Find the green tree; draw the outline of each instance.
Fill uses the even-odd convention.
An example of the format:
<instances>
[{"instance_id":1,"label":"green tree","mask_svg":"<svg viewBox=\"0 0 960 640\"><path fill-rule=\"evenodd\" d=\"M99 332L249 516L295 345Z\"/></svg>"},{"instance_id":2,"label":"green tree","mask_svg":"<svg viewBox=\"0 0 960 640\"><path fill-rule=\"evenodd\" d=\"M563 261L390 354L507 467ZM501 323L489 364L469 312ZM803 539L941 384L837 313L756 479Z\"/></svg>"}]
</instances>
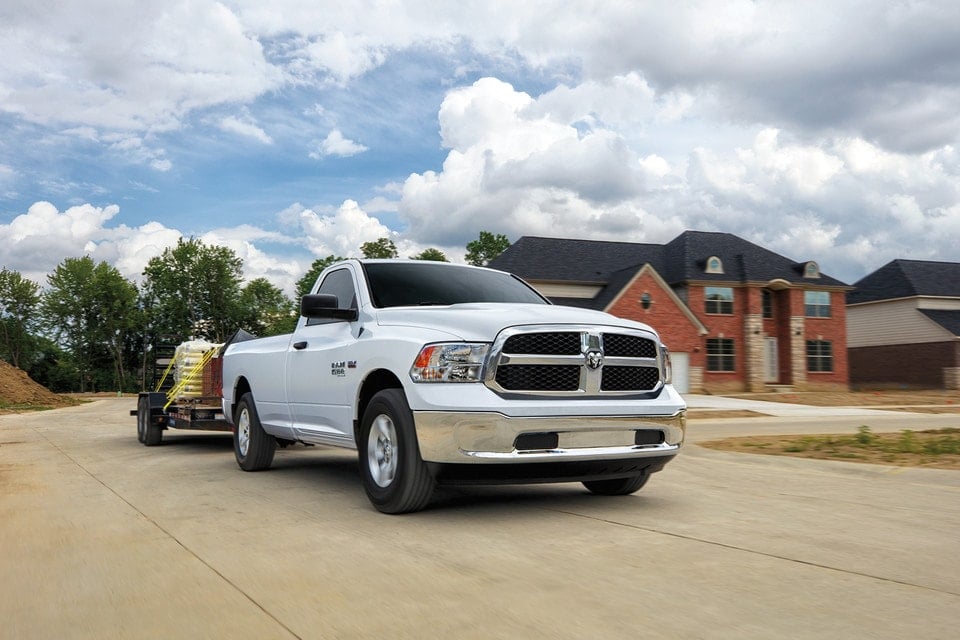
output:
<instances>
[{"instance_id":1,"label":"green tree","mask_svg":"<svg viewBox=\"0 0 960 640\"><path fill-rule=\"evenodd\" d=\"M443 252L435 248L427 248L417 255L412 259L421 260L448 262L449 261Z\"/></svg>"},{"instance_id":2,"label":"green tree","mask_svg":"<svg viewBox=\"0 0 960 640\"><path fill-rule=\"evenodd\" d=\"M500 234L495 234L485 231L480 231L478 239L470 242L466 245L467 253L465 257L467 263L476 266L484 266L505 251L511 244L507 236Z\"/></svg>"},{"instance_id":3,"label":"green tree","mask_svg":"<svg viewBox=\"0 0 960 640\"><path fill-rule=\"evenodd\" d=\"M338 256L330 255L325 258L319 258L313 261L310 268L307 272L296 284L296 290L297 302L304 295L308 295L320 274L325 268L337 262L344 260L344 258Z\"/></svg>"},{"instance_id":4,"label":"green tree","mask_svg":"<svg viewBox=\"0 0 960 640\"><path fill-rule=\"evenodd\" d=\"M281 290L264 278L257 278L250 282L243 288L240 298L242 307L248 315L245 319L244 328L254 334L260 336L278 335L292 332L296 324L297 314L295 306Z\"/></svg>"},{"instance_id":5,"label":"green tree","mask_svg":"<svg viewBox=\"0 0 960 640\"><path fill-rule=\"evenodd\" d=\"M104 262L97 264L88 256L81 258L66 258L48 277L49 289L42 295L41 310L48 329L55 342L67 351L76 369L78 391L83 391L110 386L118 390L124 390L127 384L126 363L130 360L129 337L139 323L137 308L137 290L134 284L125 279L117 269Z\"/></svg>"},{"instance_id":6,"label":"green tree","mask_svg":"<svg viewBox=\"0 0 960 640\"><path fill-rule=\"evenodd\" d=\"M364 257L369 259L376 258L397 258L399 255L394 242L388 238L382 237L375 241L367 242L361 245L361 251Z\"/></svg>"},{"instance_id":7,"label":"green tree","mask_svg":"<svg viewBox=\"0 0 960 640\"><path fill-rule=\"evenodd\" d=\"M32 351L34 339L32 335L32 330L35 323L36 313L40 300L39 285L31 280L23 278L19 272L3 268L0 272L0 342L0 356L16 367L25 368L25 357Z\"/></svg>"},{"instance_id":8,"label":"green tree","mask_svg":"<svg viewBox=\"0 0 960 640\"><path fill-rule=\"evenodd\" d=\"M193 237L187 240L181 238L176 247L166 249L162 254L151 259L143 272L144 280L141 289L141 301L149 319L149 334L154 335L176 335L185 338L204 338L217 342L223 342L238 329L244 313L240 299L242 275L242 261L230 248L207 245Z\"/></svg>"}]
</instances>

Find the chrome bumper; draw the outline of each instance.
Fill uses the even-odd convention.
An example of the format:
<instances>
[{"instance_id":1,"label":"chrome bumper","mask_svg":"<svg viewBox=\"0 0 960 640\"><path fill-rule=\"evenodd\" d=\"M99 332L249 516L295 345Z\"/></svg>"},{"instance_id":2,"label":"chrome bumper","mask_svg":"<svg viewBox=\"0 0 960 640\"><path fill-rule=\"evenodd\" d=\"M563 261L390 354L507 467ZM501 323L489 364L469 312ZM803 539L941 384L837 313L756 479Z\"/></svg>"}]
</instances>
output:
<instances>
[{"instance_id":1,"label":"chrome bumper","mask_svg":"<svg viewBox=\"0 0 960 640\"><path fill-rule=\"evenodd\" d=\"M671 416L511 417L492 412L445 412L415 411L414 417L422 460L430 462L445 463L475 463L486 464L528 462L606 460L669 456L678 453L684 437L686 423L685 410ZM514 443L519 435L544 432L558 434L557 448L534 450L516 450ZM664 438L659 444L634 444L637 430L661 430Z\"/></svg>"}]
</instances>

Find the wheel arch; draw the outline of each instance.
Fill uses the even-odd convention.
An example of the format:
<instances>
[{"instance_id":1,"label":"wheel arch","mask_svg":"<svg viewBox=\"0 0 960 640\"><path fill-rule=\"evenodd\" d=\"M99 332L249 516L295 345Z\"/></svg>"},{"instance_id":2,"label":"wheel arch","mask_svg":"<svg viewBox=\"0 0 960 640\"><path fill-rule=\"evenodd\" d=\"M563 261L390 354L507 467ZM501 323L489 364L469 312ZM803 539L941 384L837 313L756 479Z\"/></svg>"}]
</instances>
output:
<instances>
[{"instance_id":1,"label":"wheel arch","mask_svg":"<svg viewBox=\"0 0 960 640\"><path fill-rule=\"evenodd\" d=\"M404 389L401 381L393 372L386 369L377 369L368 374L361 385L358 391L356 410L353 421L354 441L359 444L359 436L360 422L366 409L374 395L380 391L391 388Z\"/></svg>"},{"instance_id":2,"label":"wheel arch","mask_svg":"<svg viewBox=\"0 0 960 640\"><path fill-rule=\"evenodd\" d=\"M234 384L234 392L230 409L230 420L233 421L233 416L236 410L236 407L243 395L252 391L251 386L245 376L240 376Z\"/></svg>"}]
</instances>

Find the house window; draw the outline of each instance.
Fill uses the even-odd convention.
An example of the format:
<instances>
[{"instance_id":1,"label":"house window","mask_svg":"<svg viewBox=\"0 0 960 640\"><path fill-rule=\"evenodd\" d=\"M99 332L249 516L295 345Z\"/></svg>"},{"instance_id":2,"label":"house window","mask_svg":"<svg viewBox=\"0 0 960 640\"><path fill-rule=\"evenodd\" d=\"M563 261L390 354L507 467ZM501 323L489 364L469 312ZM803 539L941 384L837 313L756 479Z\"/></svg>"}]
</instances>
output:
<instances>
[{"instance_id":1,"label":"house window","mask_svg":"<svg viewBox=\"0 0 960 640\"><path fill-rule=\"evenodd\" d=\"M705 312L709 314L733 315L733 289L730 287L705 287Z\"/></svg>"},{"instance_id":2,"label":"house window","mask_svg":"<svg viewBox=\"0 0 960 640\"><path fill-rule=\"evenodd\" d=\"M765 288L762 292L762 317L766 319L773 318L773 292Z\"/></svg>"},{"instance_id":3,"label":"house window","mask_svg":"<svg viewBox=\"0 0 960 640\"><path fill-rule=\"evenodd\" d=\"M709 338L706 340L707 350L707 370L711 372L731 372L735 371L734 339L718 338Z\"/></svg>"},{"instance_id":4,"label":"house window","mask_svg":"<svg viewBox=\"0 0 960 640\"><path fill-rule=\"evenodd\" d=\"M820 317L824 318L831 317L831 312L830 293L825 291L804 291L805 317Z\"/></svg>"},{"instance_id":5,"label":"house window","mask_svg":"<svg viewBox=\"0 0 960 640\"><path fill-rule=\"evenodd\" d=\"M808 372L833 372L832 346L832 342L821 340L806 340L807 366Z\"/></svg>"},{"instance_id":6,"label":"house window","mask_svg":"<svg viewBox=\"0 0 960 640\"><path fill-rule=\"evenodd\" d=\"M641 296L640 301L641 307L645 310L649 310L652 304L652 297L649 292L644 292Z\"/></svg>"},{"instance_id":7,"label":"house window","mask_svg":"<svg viewBox=\"0 0 960 640\"><path fill-rule=\"evenodd\" d=\"M804 277L809 278L819 278L820 274L819 267L817 263L813 261L810 261L804 264Z\"/></svg>"},{"instance_id":8,"label":"house window","mask_svg":"<svg viewBox=\"0 0 960 640\"><path fill-rule=\"evenodd\" d=\"M724 272L722 262L717 256L712 256L707 259L706 264L706 273L715 274L723 274Z\"/></svg>"}]
</instances>

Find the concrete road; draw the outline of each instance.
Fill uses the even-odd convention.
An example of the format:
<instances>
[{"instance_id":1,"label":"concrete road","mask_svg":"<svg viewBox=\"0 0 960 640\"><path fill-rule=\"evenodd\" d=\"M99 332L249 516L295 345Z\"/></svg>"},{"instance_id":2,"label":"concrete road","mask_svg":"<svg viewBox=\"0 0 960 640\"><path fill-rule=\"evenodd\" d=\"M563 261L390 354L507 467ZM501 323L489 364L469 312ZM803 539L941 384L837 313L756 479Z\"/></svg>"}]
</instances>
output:
<instances>
[{"instance_id":1,"label":"concrete road","mask_svg":"<svg viewBox=\"0 0 960 640\"><path fill-rule=\"evenodd\" d=\"M0 417L0 638L653 638L953 638L960 623L960 472L898 469L716 452L691 444L704 438L752 430L827 429L829 418L792 423L778 417L692 423L686 450L637 495L621 498L591 497L577 484L443 490L428 511L396 518L375 513L362 493L353 452L300 447L279 452L272 471L245 474L235 466L229 435L167 431L162 447L145 448L136 441L133 398L101 400L73 409ZM916 416L900 415L885 428L905 428ZM933 416L941 426L958 426L960 416Z\"/></svg>"}]
</instances>

